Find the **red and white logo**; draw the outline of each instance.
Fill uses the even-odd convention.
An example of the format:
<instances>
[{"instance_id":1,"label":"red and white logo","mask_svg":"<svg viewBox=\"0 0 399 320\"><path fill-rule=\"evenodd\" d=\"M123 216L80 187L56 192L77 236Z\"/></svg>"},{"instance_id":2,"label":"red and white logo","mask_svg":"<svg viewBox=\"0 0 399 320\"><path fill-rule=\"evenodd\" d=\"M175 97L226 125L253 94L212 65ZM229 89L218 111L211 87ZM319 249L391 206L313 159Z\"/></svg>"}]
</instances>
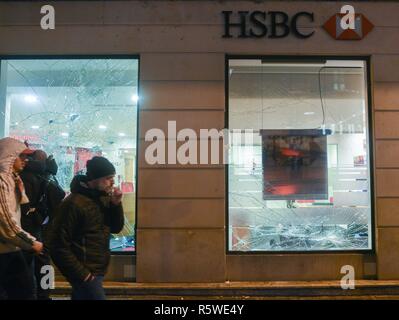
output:
<instances>
[{"instance_id":1,"label":"red and white logo","mask_svg":"<svg viewBox=\"0 0 399 320\"><path fill-rule=\"evenodd\" d=\"M350 5L346 5L341 8L341 12L331 17L322 27L334 38L338 40L360 40L364 38L374 27L374 26L364 15L355 13L354 7Z\"/></svg>"}]
</instances>

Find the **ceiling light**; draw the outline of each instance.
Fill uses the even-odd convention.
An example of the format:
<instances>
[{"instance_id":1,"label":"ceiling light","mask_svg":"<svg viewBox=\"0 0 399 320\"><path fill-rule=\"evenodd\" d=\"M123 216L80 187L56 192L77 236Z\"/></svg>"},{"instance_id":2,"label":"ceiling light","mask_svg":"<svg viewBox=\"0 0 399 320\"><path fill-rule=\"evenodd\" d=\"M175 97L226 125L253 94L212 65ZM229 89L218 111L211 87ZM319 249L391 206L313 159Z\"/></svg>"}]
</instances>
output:
<instances>
[{"instance_id":1,"label":"ceiling light","mask_svg":"<svg viewBox=\"0 0 399 320\"><path fill-rule=\"evenodd\" d=\"M117 134L121 137L123 137L127 135L124 133L121 133Z\"/></svg>"},{"instance_id":2,"label":"ceiling light","mask_svg":"<svg viewBox=\"0 0 399 320\"><path fill-rule=\"evenodd\" d=\"M29 103L34 103L38 101L37 97L33 95L25 95L24 100Z\"/></svg>"},{"instance_id":3,"label":"ceiling light","mask_svg":"<svg viewBox=\"0 0 399 320\"><path fill-rule=\"evenodd\" d=\"M62 132L61 135L61 136L66 137L70 136L68 135L70 134L66 132Z\"/></svg>"},{"instance_id":4,"label":"ceiling light","mask_svg":"<svg viewBox=\"0 0 399 320\"><path fill-rule=\"evenodd\" d=\"M40 127L36 125L31 126L32 129L39 129Z\"/></svg>"},{"instance_id":5,"label":"ceiling light","mask_svg":"<svg viewBox=\"0 0 399 320\"><path fill-rule=\"evenodd\" d=\"M97 128L104 130L108 128L104 125L99 125L99 127Z\"/></svg>"},{"instance_id":6,"label":"ceiling light","mask_svg":"<svg viewBox=\"0 0 399 320\"><path fill-rule=\"evenodd\" d=\"M139 98L140 97L136 94L134 94L133 96L132 94L131 100L136 103L138 102Z\"/></svg>"},{"instance_id":7,"label":"ceiling light","mask_svg":"<svg viewBox=\"0 0 399 320\"><path fill-rule=\"evenodd\" d=\"M316 113L314 112L305 112L304 115L313 115Z\"/></svg>"}]
</instances>

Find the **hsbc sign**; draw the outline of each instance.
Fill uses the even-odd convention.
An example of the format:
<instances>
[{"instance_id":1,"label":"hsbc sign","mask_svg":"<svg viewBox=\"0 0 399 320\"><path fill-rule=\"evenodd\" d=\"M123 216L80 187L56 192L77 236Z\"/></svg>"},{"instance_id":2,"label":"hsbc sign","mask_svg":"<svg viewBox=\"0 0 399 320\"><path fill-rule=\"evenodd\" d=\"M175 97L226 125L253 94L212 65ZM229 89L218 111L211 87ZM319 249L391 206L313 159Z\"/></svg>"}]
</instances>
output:
<instances>
[{"instance_id":1,"label":"hsbc sign","mask_svg":"<svg viewBox=\"0 0 399 320\"><path fill-rule=\"evenodd\" d=\"M236 12L232 11L223 11L222 13L224 20L224 31L223 38L284 38L291 34L300 39L306 39L312 37L314 34L313 26L307 24L314 22L314 12L299 12L291 16L284 12L280 11L240 11ZM324 23L323 27L328 34L337 40L361 40L375 27L364 15L356 13L354 7L350 5L344 5L341 9L340 13L335 14Z\"/></svg>"}]
</instances>

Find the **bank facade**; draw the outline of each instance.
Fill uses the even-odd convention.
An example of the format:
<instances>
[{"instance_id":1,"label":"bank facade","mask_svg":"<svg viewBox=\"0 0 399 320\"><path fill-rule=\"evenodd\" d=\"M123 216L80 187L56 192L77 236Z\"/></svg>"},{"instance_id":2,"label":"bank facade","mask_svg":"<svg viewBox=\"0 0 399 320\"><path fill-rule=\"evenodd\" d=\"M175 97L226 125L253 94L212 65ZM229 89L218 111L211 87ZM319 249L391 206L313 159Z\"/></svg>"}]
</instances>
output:
<instances>
[{"instance_id":1,"label":"bank facade","mask_svg":"<svg viewBox=\"0 0 399 320\"><path fill-rule=\"evenodd\" d=\"M15 137L54 154L59 163L58 179L66 190L73 175L84 171L85 161L95 154L111 158L117 169L117 183L125 192L126 225L124 231L110 240L113 256L108 279L131 282L214 282L237 281L328 280L340 279L349 265L357 279L399 279L399 168L397 158L399 154L399 92L399 40L398 25L399 4L394 2L276 1L57 1L44 2L16 1L0 3L1 73L2 135ZM210 145L201 149L201 130L229 130L229 141L218 145L215 156ZM162 131L166 154L156 163L148 162L148 149L155 141L148 136L152 129ZM55 28L43 29L42 18L53 9L41 10L46 4L54 8ZM198 142L193 149L182 147L188 136Z\"/></svg>"}]
</instances>

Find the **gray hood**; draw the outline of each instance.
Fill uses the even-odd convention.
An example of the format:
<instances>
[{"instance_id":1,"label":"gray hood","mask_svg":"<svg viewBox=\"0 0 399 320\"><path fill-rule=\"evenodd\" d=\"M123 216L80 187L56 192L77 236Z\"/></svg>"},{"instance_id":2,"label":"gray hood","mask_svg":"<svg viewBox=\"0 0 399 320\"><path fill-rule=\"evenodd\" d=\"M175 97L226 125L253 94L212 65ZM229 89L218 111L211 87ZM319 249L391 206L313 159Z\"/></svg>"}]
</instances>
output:
<instances>
[{"instance_id":1,"label":"gray hood","mask_svg":"<svg viewBox=\"0 0 399 320\"><path fill-rule=\"evenodd\" d=\"M20 248L27 250L31 250L35 238L23 230L20 225L20 204L26 203L27 199L25 194L22 190L21 198L17 196L15 178L12 173L14 161L26 148L25 144L17 140L10 138L0 139L0 254L5 253L12 252Z\"/></svg>"},{"instance_id":2,"label":"gray hood","mask_svg":"<svg viewBox=\"0 0 399 320\"><path fill-rule=\"evenodd\" d=\"M25 144L15 139L7 137L7 138L0 139L0 173L4 173L11 174L13 166L15 160L19 155L22 152L27 148Z\"/></svg>"}]
</instances>

